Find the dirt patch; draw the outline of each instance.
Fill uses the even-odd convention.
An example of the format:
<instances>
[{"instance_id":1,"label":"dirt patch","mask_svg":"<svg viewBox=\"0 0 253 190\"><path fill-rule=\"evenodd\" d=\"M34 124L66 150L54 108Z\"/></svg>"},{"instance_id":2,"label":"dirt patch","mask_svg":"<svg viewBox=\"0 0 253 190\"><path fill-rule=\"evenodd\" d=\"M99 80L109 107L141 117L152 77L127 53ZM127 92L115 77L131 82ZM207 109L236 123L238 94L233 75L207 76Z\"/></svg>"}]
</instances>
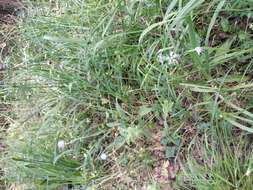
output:
<instances>
[{"instance_id":1,"label":"dirt patch","mask_svg":"<svg viewBox=\"0 0 253 190\"><path fill-rule=\"evenodd\" d=\"M17 0L0 0L0 28L1 32L0 37L0 81L3 82L5 75L7 67L5 63L5 57L11 54L12 39L10 35L13 33L15 25L16 15L17 11L23 8L22 4ZM9 123L5 116L0 116L0 131L1 129L0 138L0 154L4 152L6 148L6 146L4 143L4 138L5 131L8 127ZM0 100L2 102L0 105L1 112L5 113L0 115L5 115L10 112L9 107L8 105L4 103L4 99L1 95ZM0 189L10 189L6 187L5 186L5 182L0 179ZM3 173L2 169L0 167L0 178L2 177Z\"/></svg>"},{"instance_id":2,"label":"dirt patch","mask_svg":"<svg viewBox=\"0 0 253 190\"><path fill-rule=\"evenodd\" d=\"M14 20L14 16L17 11L23 8L23 7L20 1L14 0L0 0L0 23L11 24L13 24Z\"/></svg>"},{"instance_id":3,"label":"dirt patch","mask_svg":"<svg viewBox=\"0 0 253 190\"><path fill-rule=\"evenodd\" d=\"M16 18L16 15L17 11L23 8L23 6L21 2L17 0L0 0L0 28L1 32L0 39L0 53L2 58L6 57L9 53L10 36L9 36L13 30ZM0 59L0 71L6 70L5 69L5 67L2 62L3 62L3 59ZM2 76L0 76L0 81L2 78Z\"/></svg>"},{"instance_id":4,"label":"dirt patch","mask_svg":"<svg viewBox=\"0 0 253 190\"><path fill-rule=\"evenodd\" d=\"M20 1L16 0L0 0L0 14L4 14L2 15L9 14L13 14L18 10L22 8L22 5Z\"/></svg>"}]
</instances>

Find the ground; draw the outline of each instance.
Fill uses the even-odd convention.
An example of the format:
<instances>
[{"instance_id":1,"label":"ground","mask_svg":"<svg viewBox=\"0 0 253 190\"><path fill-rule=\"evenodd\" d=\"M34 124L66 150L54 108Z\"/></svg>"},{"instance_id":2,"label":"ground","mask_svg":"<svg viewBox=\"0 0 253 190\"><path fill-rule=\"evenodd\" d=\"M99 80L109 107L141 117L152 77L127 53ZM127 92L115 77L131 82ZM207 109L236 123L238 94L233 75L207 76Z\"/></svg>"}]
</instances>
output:
<instances>
[{"instance_id":1,"label":"ground","mask_svg":"<svg viewBox=\"0 0 253 190\"><path fill-rule=\"evenodd\" d=\"M6 72L7 66L4 62L5 57L10 56L11 51L11 47L13 43L12 40L12 35L15 28L14 24L15 22L15 12L21 8L21 4L17 1L7 0L1 0L0 3L0 23L1 27L0 42L0 50L1 54L0 65L0 80L4 83ZM0 138L0 152L5 152L6 148L6 144L3 141L5 133L9 123L5 115L6 114L1 114L0 119L0 129L1 133ZM11 111L10 107L9 105L5 103L4 99L1 97L1 102L0 107L1 113L7 113ZM4 189L5 185L4 184L1 180L0 185L0 189ZM1 168L1 176L3 172Z\"/></svg>"}]
</instances>

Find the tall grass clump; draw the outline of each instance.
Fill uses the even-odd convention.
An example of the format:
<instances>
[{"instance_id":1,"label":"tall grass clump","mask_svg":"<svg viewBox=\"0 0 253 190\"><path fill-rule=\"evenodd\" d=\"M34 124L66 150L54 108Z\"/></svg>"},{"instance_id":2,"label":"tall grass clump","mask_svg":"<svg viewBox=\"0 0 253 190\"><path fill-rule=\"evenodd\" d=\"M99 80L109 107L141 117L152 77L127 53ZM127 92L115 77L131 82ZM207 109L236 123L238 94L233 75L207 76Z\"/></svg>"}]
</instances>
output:
<instances>
[{"instance_id":1,"label":"tall grass clump","mask_svg":"<svg viewBox=\"0 0 253 190\"><path fill-rule=\"evenodd\" d=\"M6 100L11 103L12 113L9 117L10 122L5 139L7 148L2 157L5 181L9 184L22 184L28 189L163 189L170 186L175 189L251 189L251 166L252 160L250 140L253 132L252 65L252 16L253 1L225 0L144 0L126 1L118 0L82 1L78 0L44 1L24 1L27 9L21 13L17 28L19 34L16 38L17 47L8 62L9 72L4 93Z\"/></svg>"}]
</instances>

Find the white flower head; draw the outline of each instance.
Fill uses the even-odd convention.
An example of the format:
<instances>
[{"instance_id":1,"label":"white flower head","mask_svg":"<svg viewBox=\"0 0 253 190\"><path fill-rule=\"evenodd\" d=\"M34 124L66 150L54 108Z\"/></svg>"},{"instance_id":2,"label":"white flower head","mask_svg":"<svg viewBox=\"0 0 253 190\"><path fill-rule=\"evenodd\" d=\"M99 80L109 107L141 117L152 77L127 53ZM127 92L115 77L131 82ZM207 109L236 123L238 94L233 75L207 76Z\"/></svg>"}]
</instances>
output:
<instances>
[{"instance_id":1,"label":"white flower head","mask_svg":"<svg viewBox=\"0 0 253 190\"><path fill-rule=\"evenodd\" d=\"M103 152L100 156L100 159L103 160L107 160L107 155L104 153Z\"/></svg>"},{"instance_id":2,"label":"white flower head","mask_svg":"<svg viewBox=\"0 0 253 190\"><path fill-rule=\"evenodd\" d=\"M158 61L162 64L164 64L164 58L161 52L160 52L158 56Z\"/></svg>"},{"instance_id":3,"label":"white flower head","mask_svg":"<svg viewBox=\"0 0 253 190\"><path fill-rule=\"evenodd\" d=\"M65 141L63 140L59 140L57 144L58 149L60 150L64 150L65 146Z\"/></svg>"},{"instance_id":4,"label":"white flower head","mask_svg":"<svg viewBox=\"0 0 253 190\"><path fill-rule=\"evenodd\" d=\"M178 62L179 55L175 53L172 51L168 54L170 55L167 57L168 63L169 65L173 64L177 64Z\"/></svg>"},{"instance_id":5,"label":"white flower head","mask_svg":"<svg viewBox=\"0 0 253 190\"><path fill-rule=\"evenodd\" d=\"M89 118L86 118L86 123L89 123L87 124L91 123L91 120Z\"/></svg>"},{"instance_id":6,"label":"white flower head","mask_svg":"<svg viewBox=\"0 0 253 190\"><path fill-rule=\"evenodd\" d=\"M176 64L178 64L178 61L179 55L175 53L172 51L171 52L170 50L169 55L165 56L160 52L158 56L158 61L162 64L164 64L165 61L167 61L169 65Z\"/></svg>"},{"instance_id":7,"label":"white flower head","mask_svg":"<svg viewBox=\"0 0 253 190\"><path fill-rule=\"evenodd\" d=\"M196 51L198 55L201 55L203 53L204 49L203 47L196 47L194 50Z\"/></svg>"},{"instance_id":8,"label":"white flower head","mask_svg":"<svg viewBox=\"0 0 253 190\"><path fill-rule=\"evenodd\" d=\"M251 172L252 171L248 169L245 174L246 176L250 176Z\"/></svg>"}]
</instances>

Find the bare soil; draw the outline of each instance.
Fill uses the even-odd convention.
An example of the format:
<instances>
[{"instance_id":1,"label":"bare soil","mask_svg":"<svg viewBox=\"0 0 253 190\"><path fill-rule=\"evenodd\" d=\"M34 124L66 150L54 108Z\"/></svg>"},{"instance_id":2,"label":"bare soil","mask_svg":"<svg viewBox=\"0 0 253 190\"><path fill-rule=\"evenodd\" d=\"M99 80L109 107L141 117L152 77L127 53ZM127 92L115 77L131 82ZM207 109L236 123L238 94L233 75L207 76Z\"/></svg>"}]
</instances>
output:
<instances>
[{"instance_id":1,"label":"bare soil","mask_svg":"<svg viewBox=\"0 0 253 190\"><path fill-rule=\"evenodd\" d=\"M16 12L18 10L22 8L22 5L20 1L16 0L0 0L0 14L12 14Z\"/></svg>"},{"instance_id":2,"label":"bare soil","mask_svg":"<svg viewBox=\"0 0 253 190\"><path fill-rule=\"evenodd\" d=\"M0 0L0 23L3 24L13 24L14 17L15 13L23 7L21 2L17 0Z\"/></svg>"},{"instance_id":3,"label":"bare soil","mask_svg":"<svg viewBox=\"0 0 253 190\"><path fill-rule=\"evenodd\" d=\"M0 36L0 53L2 58L9 54L9 38L8 38L4 35L7 34L12 31L14 26L15 26L15 20L17 11L23 8L21 1L17 0L0 0L0 29L2 33ZM1 63L2 59L0 59L0 71L6 70L5 69L5 68L2 62ZM0 72L0 80L2 80L2 75Z\"/></svg>"},{"instance_id":4,"label":"bare soil","mask_svg":"<svg viewBox=\"0 0 253 190\"><path fill-rule=\"evenodd\" d=\"M5 77L5 71L7 67L6 66L3 62L4 58L9 54L10 54L9 47L11 47L9 40L5 35L12 31L15 26L15 15L17 11L23 8L23 7L20 1L16 0L0 0L0 29L2 34L0 36L0 81L2 81ZM1 130L0 137L0 153L4 152L6 148L6 146L3 142L5 130L7 129L9 124L7 119L4 116L0 116L0 132ZM4 103L4 101L1 96L0 99L1 102L0 107L1 112L9 112L9 108L10 109L8 105ZM1 180L3 173L2 169L0 167L0 190L8 189L9 188L5 187L5 182Z\"/></svg>"}]
</instances>

